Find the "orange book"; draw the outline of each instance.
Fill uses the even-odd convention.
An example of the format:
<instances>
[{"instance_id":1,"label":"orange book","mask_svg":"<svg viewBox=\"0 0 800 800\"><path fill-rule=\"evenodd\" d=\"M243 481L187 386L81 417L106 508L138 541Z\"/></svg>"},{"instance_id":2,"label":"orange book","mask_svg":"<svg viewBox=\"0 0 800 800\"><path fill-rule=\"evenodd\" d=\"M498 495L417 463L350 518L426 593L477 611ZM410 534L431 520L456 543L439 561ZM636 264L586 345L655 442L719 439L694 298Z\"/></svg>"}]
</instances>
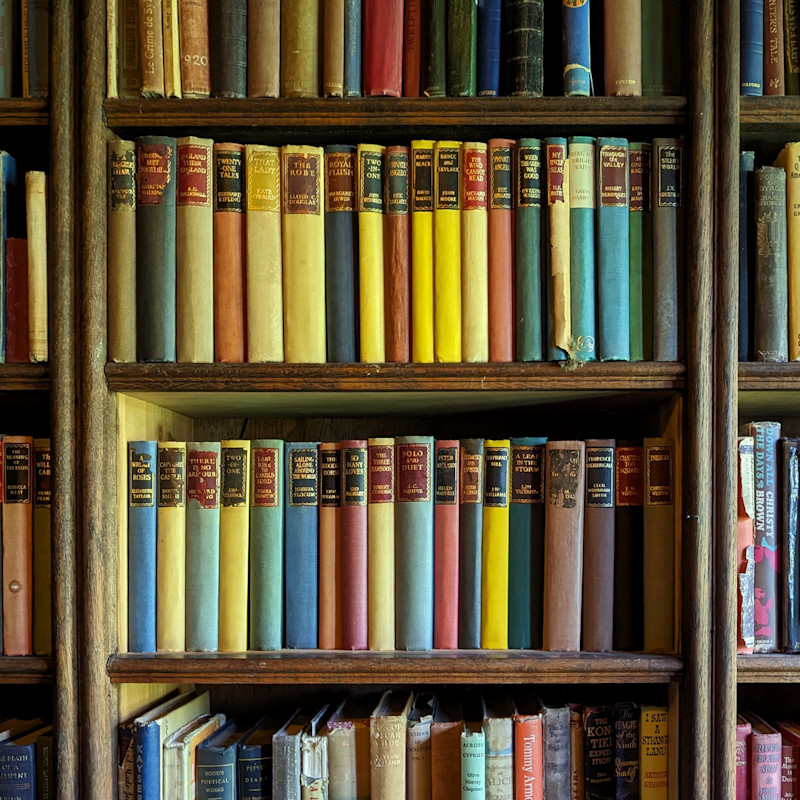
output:
<instances>
[{"instance_id":1,"label":"orange book","mask_svg":"<svg viewBox=\"0 0 800 800\"><path fill-rule=\"evenodd\" d=\"M337 442L320 443L319 453L320 485L319 530L319 598L318 649L341 649L342 645L340 584L338 577L341 567L341 445Z\"/></svg>"},{"instance_id":2,"label":"orange book","mask_svg":"<svg viewBox=\"0 0 800 800\"><path fill-rule=\"evenodd\" d=\"M535 701L531 702L525 700L519 708L515 701L515 711L513 719L514 741L514 796L531 800L543 800L544 784L543 777L543 724L542 713Z\"/></svg>"}]
</instances>

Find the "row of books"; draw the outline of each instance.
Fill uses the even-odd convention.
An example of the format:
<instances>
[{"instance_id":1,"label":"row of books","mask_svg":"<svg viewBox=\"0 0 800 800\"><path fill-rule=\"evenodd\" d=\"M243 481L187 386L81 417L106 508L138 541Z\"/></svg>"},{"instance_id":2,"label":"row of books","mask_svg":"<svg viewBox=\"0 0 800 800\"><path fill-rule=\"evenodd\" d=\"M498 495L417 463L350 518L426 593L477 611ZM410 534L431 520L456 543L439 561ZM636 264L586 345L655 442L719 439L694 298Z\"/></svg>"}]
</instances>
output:
<instances>
[{"instance_id":1,"label":"row of books","mask_svg":"<svg viewBox=\"0 0 800 800\"><path fill-rule=\"evenodd\" d=\"M46 0L18 0L14 2L9 0L0 4L0 98L22 97L27 98L43 98L48 96L49 74L49 31L50 3Z\"/></svg>"},{"instance_id":2,"label":"row of books","mask_svg":"<svg viewBox=\"0 0 800 800\"><path fill-rule=\"evenodd\" d=\"M740 91L742 95L751 96L771 95L776 96L800 94L800 3L796 0L783 0L767 2L763 0L741 0L740 8L741 22L740 45Z\"/></svg>"},{"instance_id":3,"label":"row of books","mask_svg":"<svg viewBox=\"0 0 800 800\"><path fill-rule=\"evenodd\" d=\"M51 652L51 536L50 516L51 496L51 453L49 440L7 435L0 437L0 528L2 547L0 614L0 638L3 654L12 656L43 655Z\"/></svg>"},{"instance_id":4,"label":"row of books","mask_svg":"<svg viewBox=\"0 0 800 800\"><path fill-rule=\"evenodd\" d=\"M789 719L767 721L764 717L747 709L737 716L736 739L736 800L761 798L779 800L795 800L800 797L800 725Z\"/></svg>"},{"instance_id":5,"label":"row of books","mask_svg":"<svg viewBox=\"0 0 800 800\"><path fill-rule=\"evenodd\" d=\"M454 362L564 360L679 360L683 250L683 140L665 137L631 144L625 138L583 136L473 142L415 140L410 146L348 145L275 147L212 142L207 139L148 136L109 144L109 356L112 361L250 362Z\"/></svg>"},{"instance_id":6,"label":"row of books","mask_svg":"<svg viewBox=\"0 0 800 800\"><path fill-rule=\"evenodd\" d=\"M140 800L184 800L188 798L229 800L263 796L279 800L403 800L417 798L477 800L568 800L572 797L667 800L670 783L670 715L667 707L625 701L603 705L541 701L531 693L516 692L514 697L498 691L477 697L390 690L378 698L349 698L284 714L271 713L249 727L212 711L208 692L175 694L142 715L120 726L120 797L130 797L134 786Z\"/></svg>"},{"instance_id":7,"label":"row of books","mask_svg":"<svg viewBox=\"0 0 800 800\"><path fill-rule=\"evenodd\" d=\"M437 440L427 435L324 443L270 440L176 443L128 442L128 651L269 651L283 647L358 650L502 649L674 651L676 457L673 439L644 439L644 446L616 446L615 440L549 441L544 438Z\"/></svg>"},{"instance_id":8,"label":"row of books","mask_svg":"<svg viewBox=\"0 0 800 800\"><path fill-rule=\"evenodd\" d=\"M362 0L284 0L228 0L224 3L209 3L205 0L120 0L110 3L109 96L132 97L349 97L365 95L494 97L501 94L538 97L545 91L545 73L553 70L568 97L593 95L592 50L602 55L606 96L675 95L681 94L681 0L617 0L598 9L604 17L592 25L589 0L551 4L546 13L544 0L520 2L445 0ZM562 53L550 53L549 42L563 43Z\"/></svg>"},{"instance_id":9,"label":"row of books","mask_svg":"<svg viewBox=\"0 0 800 800\"><path fill-rule=\"evenodd\" d=\"M8 718L0 720L0 796L22 800L49 800L55 796L54 772L53 725L44 723L41 719Z\"/></svg>"}]
</instances>

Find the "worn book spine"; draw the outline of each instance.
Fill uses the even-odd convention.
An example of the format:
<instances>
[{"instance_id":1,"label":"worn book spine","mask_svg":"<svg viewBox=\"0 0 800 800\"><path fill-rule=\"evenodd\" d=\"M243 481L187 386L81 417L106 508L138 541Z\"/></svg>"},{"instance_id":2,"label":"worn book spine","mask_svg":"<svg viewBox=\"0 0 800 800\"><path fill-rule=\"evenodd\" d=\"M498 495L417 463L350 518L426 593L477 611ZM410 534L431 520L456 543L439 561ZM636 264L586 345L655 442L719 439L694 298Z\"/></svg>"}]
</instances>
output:
<instances>
[{"instance_id":1,"label":"worn book spine","mask_svg":"<svg viewBox=\"0 0 800 800\"><path fill-rule=\"evenodd\" d=\"M461 767L460 744L463 722L460 704L449 706L441 703L437 703L431 728L431 800L446 800L457 795L461 782Z\"/></svg>"},{"instance_id":2,"label":"worn book spine","mask_svg":"<svg viewBox=\"0 0 800 800\"><path fill-rule=\"evenodd\" d=\"M527 713L516 711L514 717L514 787L515 797L527 800L543 800L544 795L543 754L544 743L543 738L542 713Z\"/></svg>"},{"instance_id":3,"label":"worn book spine","mask_svg":"<svg viewBox=\"0 0 800 800\"><path fill-rule=\"evenodd\" d=\"M544 772L544 783L547 800L553 797L559 800L570 800L571 796L570 787L571 779L570 726L570 710L568 706L543 706Z\"/></svg>"},{"instance_id":4,"label":"worn book spine","mask_svg":"<svg viewBox=\"0 0 800 800\"><path fill-rule=\"evenodd\" d=\"M478 96L495 97L500 94L500 65L501 43L501 0L477 0L478 12L477 27L478 31L477 42L477 71L476 92Z\"/></svg>"},{"instance_id":5,"label":"worn book spine","mask_svg":"<svg viewBox=\"0 0 800 800\"><path fill-rule=\"evenodd\" d=\"M458 440L437 440L435 444L434 467L434 632L433 649L457 649L458 643L459 559L459 456L460 444Z\"/></svg>"},{"instance_id":6,"label":"worn book spine","mask_svg":"<svg viewBox=\"0 0 800 800\"><path fill-rule=\"evenodd\" d=\"M197 800L237 800L237 764L236 753L238 740L245 731L230 720L221 730L197 745L195 753L195 785Z\"/></svg>"},{"instance_id":7,"label":"worn book spine","mask_svg":"<svg viewBox=\"0 0 800 800\"><path fill-rule=\"evenodd\" d=\"M152 652L156 650L156 616L157 514L156 497L157 445L155 441L134 441L128 443L128 651L133 652ZM8 578L19 572L21 565L12 560L22 557L24 566L25 550L18 551L11 539L14 530L9 513L20 508L30 508L28 477L31 473L31 447L23 442L13 443L5 436L4 441L5 494L3 509L3 573ZM6 592L3 603L4 623L4 652L10 655L8 645L13 629L13 604L18 602L19 593ZM17 535L22 534L24 529L20 526Z\"/></svg>"},{"instance_id":8,"label":"worn book spine","mask_svg":"<svg viewBox=\"0 0 800 800\"><path fill-rule=\"evenodd\" d=\"M247 361L252 362L280 362L284 360L282 244L281 227L281 198L280 149L265 145L249 144L245 146L246 202L245 227L245 279Z\"/></svg>"},{"instance_id":9,"label":"worn book spine","mask_svg":"<svg viewBox=\"0 0 800 800\"><path fill-rule=\"evenodd\" d=\"M740 362L753 359L754 297L755 240L754 167L755 151L742 151L740 155L739 188L739 285L738 308L738 358ZM787 201L792 184L787 182ZM800 246L800 235L796 243ZM789 233L789 243L793 239Z\"/></svg>"},{"instance_id":10,"label":"worn book spine","mask_svg":"<svg viewBox=\"0 0 800 800\"><path fill-rule=\"evenodd\" d=\"M139 26L139 58L142 96L146 98L163 97L165 93L162 0L138 0Z\"/></svg>"},{"instance_id":11,"label":"worn book spine","mask_svg":"<svg viewBox=\"0 0 800 800\"><path fill-rule=\"evenodd\" d=\"M325 296L324 155L322 148L300 145L286 145L281 148L282 243L283 247L284 346L286 362L324 363L326 359Z\"/></svg>"},{"instance_id":12,"label":"worn book spine","mask_svg":"<svg viewBox=\"0 0 800 800\"><path fill-rule=\"evenodd\" d=\"M544 650L580 651L582 585L585 472L585 446L583 441L549 441L546 446L546 506L544 576L543 643Z\"/></svg>"},{"instance_id":13,"label":"worn book spine","mask_svg":"<svg viewBox=\"0 0 800 800\"><path fill-rule=\"evenodd\" d=\"M433 140L414 140L411 144L411 185L410 190L411 222L411 319L412 361L416 363L429 363L434 361L434 266L433 235L434 217Z\"/></svg>"},{"instance_id":14,"label":"worn book spine","mask_svg":"<svg viewBox=\"0 0 800 800\"><path fill-rule=\"evenodd\" d=\"M494 440L487 439L484 443L484 463L481 602L481 648L486 649L508 649L509 577L509 510L511 468L510 439Z\"/></svg>"},{"instance_id":15,"label":"worn book spine","mask_svg":"<svg viewBox=\"0 0 800 800\"><path fill-rule=\"evenodd\" d=\"M631 702L618 702L613 706L614 744L614 763L613 768L614 784L616 792L614 800L639 800L639 740L640 710L638 704Z\"/></svg>"},{"instance_id":16,"label":"worn book spine","mask_svg":"<svg viewBox=\"0 0 800 800\"><path fill-rule=\"evenodd\" d=\"M361 0L345 0L344 66L344 97L362 96L362 49L363 25L362 4Z\"/></svg>"},{"instance_id":17,"label":"worn book spine","mask_svg":"<svg viewBox=\"0 0 800 800\"><path fill-rule=\"evenodd\" d=\"M493 362L509 362L514 360L514 229L513 174L515 141L506 139L491 139L488 144L489 177L488 242L489 253L488 276L489 348L489 360Z\"/></svg>"},{"instance_id":18,"label":"worn book spine","mask_svg":"<svg viewBox=\"0 0 800 800\"><path fill-rule=\"evenodd\" d=\"M764 60L763 91L764 95L781 96L785 95L784 50L783 11L783 0L765 0L763 21L764 27Z\"/></svg>"},{"instance_id":19,"label":"worn book spine","mask_svg":"<svg viewBox=\"0 0 800 800\"><path fill-rule=\"evenodd\" d=\"M614 527L615 471L615 440L590 439L585 441L586 463L586 494L584 518L583 591L583 651L613 651L613 612L614 606L613 585L615 533Z\"/></svg>"},{"instance_id":20,"label":"worn book spine","mask_svg":"<svg viewBox=\"0 0 800 800\"><path fill-rule=\"evenodd\" d=\"M108 144L108 174L107 189L108 205L107 226L108 360L114 362L132 362L136 360L136 165L135 145L132 141L115 139Z\"/></svg>"},{"instance_id":21,"label":"worn book spine","mask_svg":"<svg viewBox=\"0 0 800 800\"><path fill-rule=\"evenodd\" d=\"M424 38L423 23L424 18L423 7L423 0L405 0L404 8L403 55L403 97L419 97L421 92L421 82L422 50Z\"/></svg>"},{"instance_id":22,"label":"worn book spine","mask_svg":"<svg viewBox=\"0 0 800 800\"><path fill-rule=\"evenodd\" d=\"M741 26L740 53L740 94L747 96L761 96L764 92L764 0L741 0L740 6Z\"/></svg>"},{"instance_id":23,"label":"worn book spine","mask_svg":"<svg viewBox=\"0 0 800 800\"><path fill-rule=\"evenodd\" d=\"M394 439L389 437L368 439L368 582L368 645L370 650L393 650L395 646L395 491L396 476Z\"/></svg>"},{"instance_id":24,"label":"worn book spine","mask_svg":"<svg viewBox=\"0 0 800 800\"><path fill-rule=\"evenodd\" d=\"M379 145L359 144L357 148L358 170L358 187L357 202L359 238L359 337L361 362L382 362L386 361L385 335L384 238L385 204L384 199L385 147Z\"/></svg>"},{"instance_id":25,"label":"worn book spine","mask_svg":"<svg viewBox=\"0 0 800 800\"><path fill-rule=\"evenodd\" d=\"M186 444L182 442L159 442L157 448L156 479L157 528L156 619L156 651L178 652L186 650L185 640L186 510Z\"/></svg>"},{"instance_id":26,"label":"worn book spine","mask_svg":"<svg viewBox=\"0 0 800 800\"><path fill-rule=\"evenodd\" d=\"M754 520L754 441L752 436L739 436L737 442L737 633L737 653L752 653L754 646L754 549L755 543Z\"/></svg>"},{"instance_id":27,"label":"worn book spine","mask_svg":"<svg viewBox=\"0 0 800 800\"><path fill-rule=\"evenodd\" d=\"M514 800L514 752L513 707L509 698L493 705L483 697L483 729L485 737L485 788L487 800Z\"/></svg>"},{"instance_id":28,"label":"worn book spine","mask_svg":"<svg viewBox=\"0 0 800 800\"><path fill-rule=\"evenodd\" d=\"M505 77L508 95L541 97L543 93L543 52L544 4L543 0L509 0L504 5L504 55Z\"/></svg>"},{"instance_id":29,"label":"worn book spine","mask_svg":"<svg viewBox=\"0 0 800 800\"><path fill-rule=\"evenodd\" d=\"M669 753L670 749L669 732L669 714L667 708L646 705L642 705L640 721L640 800L666 800L669 792ZM777 759L780 764L780 736L777 734ZM767 798L754 792L753 797L762 797Z\"/></svg>"},{"instance_id":30,"label":"worn book spine","mask_svg":"<svg viewBox=\"0 0 800 800\"><path fill-rule=\"evenodd\" d=\"M411 359L411 254L409 200L409 148L405 146L390 146L386 148L384 181L385 191L385 232L384 273L385 357L388 362L407 363Z\"/></svg>"},{"instance_id":31,"label":"worn book spine","mask_svg":"<svg viewBox=\"0 0 800 800\"><path fill-rule=\"evenodd\" d=\"M783 0L784 18L783 17L785 54L784 62L785 78L785 94L790 95L800 94L800 23L800 7L797 0Z\"/></svg>"},{"instance_id":32,"label":"worn book spine","mask_svg":"<svg viewBox=\"0 0 800 800\"><path fill-rule=\"evenodd\" d=\"M488 261L488 194L489 190L488 149L486 143L466 142L462 144L461 160L462 164L460 185L461 193L461 250L462 254L461 277L462 309L462 359L466 362L484 362L489 360Z\"/></svg>"},{"instance_id":33,"label":"worn book spine","mask_svg":"<svg viewBox=\"0 0 800 800\"><path fill-rule=\"evenodd\" d=\"M280 94L284 97L319 97L319 15L320 5L318 0L294 0L289 3L281 2L280 25Z\"/></svg>"},{"instance_id":34,"label":"worn book spine","mask_svg":"<svg viewBox=\"0 0 800 800\"><path fill-rule=\"evenodd\" d=\"M423 66L423 94L428 97L444 97L446 93L446 86L447 0L428 0L425 8L427 17L427 36L422 60Z\"/></svg>"},{"instance_id":35,"label":"worn book spine","mask_svg":"<svg viewBox=\"0 0 800 800\"><path fill-rule=\"evenodd\" d=\"M526 138L518 140L515 155L515 207L514 211L515 255L515 352L517 361L541 361L544 357L544 283L542 249L545 238L543 234L543 192L547 179L543 179L542 142L538 139Z\"/></svg>"},{"instance_id":36,"label":"worn book spine","mask_svg":"<svg viewBox=\"0 0 800 800\"><path fill-rule=\"evenodd\" d=\"M325 0L323 4L323 32L322 36L323 66L322 91L324 97L342 97L344 92L344 53L345 31L345 0Z\"/></svg>"},{"instance_id":37,"label":"worn book spine","mask_svg":"<svg viewBox=\"0 0 800 800\"><path fill-rule=\"evenodd\" d=\"M465 723L461 736L460 747L461 759L460 770L461 800L487 800L486 773L487 766L485 733L480 723Z\"/></svg>"},{"instance_id":38,"label":"worn book spine","mask_svg":"<svg viewBox=\"0 0 800 800\"><path fill-rule=\"evenodd\" d=\"M592 89L591 53L590 38L590 2L570 2L564 0L562 7L563 67L564 96L590 96Z\"/></svg>"},{"instance_id":39,"label":"worn book spine","mask_svg":"<svg viewBox=\"0 0 800 800\"><path fill-rule=\"evenodd\" d=\"M178 0L162 0L162 13L165 96L169 98L182 98L181 73L181 62L179 32L178 5Z\"/></svg>"},{"instance_id":40,"label":"worn book spine","mask_svg":"<svg viewBox=\"0 0 800 800\"><path fill-rule=\"evenodd\" d=\"M178 28L180 48L180 79L183 98L193 98L210 97L211 90L209 27L209 13L208 0L178 0Z\"/></svg>"},{"instance_id":41,"label":"worn book spine","mask_svg":"<svg viewBox=\"0 0 800 800\"><path fill-rule=\"evenodd\" d=\"M281 24L281 0L248 0L247 9L247 97L278 97L280 93L280 84L281 50L280 44Z\"/></svg>"},{"instance_id":42,"label":"worn book spine","mask_svg":"<svg viewBox=\"0 0 800 800\"><path fill-rule=\"evenodd\" d=\"M614 732L615 724L613 708L609 706L586 706L583 711L584 747L584 770L585 800L604 800L615 796L615 745Z\"/></svg>"},{"instance_id":43,"label":"worn book spine","mask_svg":"<svg viewBox=\"0 0 800 800\"><path fill-rule=\"evenodd\" d=\"M682 90L681 72L682 58L682 27L684 20L682 13L680 0L642 0L642 35L643 39L642 66L642 95L647 96L671 96L680 95Z\"/></svg>"},{"instance_id":44,"label":"worn book spine","mask_svg":"<svg viewBox=\"0 0 800 800\"><path fill-rule=\"evenodd\" d=\"M342 489L342 461L341 442L322 442L319 449L320 491L319 524L319 618L318 649L342 649L341 603L342 569L341 557Z\"/></svg>"},{"instance_id":45,"label":"worn book spine","mask_svg":"<svg viewBox=\"0 0 800 800\"><path fill-rule=\"evenodd\" d=\"M137 353L139 361L171 362L176 360L176 160L177 140L170 137L146 136L136 140L137 171L136 180L136 275Z\"/></svg>"},{"instance_id":46,"label":"worn book spine","mask_svg":"<svg viewBox=\"0 0 800 800\"><path fill-rule=\"evenodd\" d=\"M37 790L36 800L52 800L55 796L55 784L53 739L52 732L37 737L35 745L36 780Z\"/></svg>"},{"instance_id":47,"label":"worn book spine","mask_svg":"<svg viewBox=\"0 0 800 800\"><path fill-rule=\"evenodd\" d=\"M2 175L0 182L0 291L4 291L5 275L6 248L2 245L9 236L9 209L14 207L13 200L11 205L9 200L17 184L17 169L16 160L6 152L0 150L0 171ZM0 302L0 364L5 359L5 302Z\"/></svg>"},{"instance_id":48,"label":"worn book spine","mask_svg":"<svg viewBox=\"0 0 800 800\"><path fill-rule=\"evenodd\" d=\"M249 537L249 650L277 650L283 646L284 548L284 442L279 439L258 439L250 441L251 455Z\"/></svg>"},{"instance_id":49,"label":"worn book spine","mask_svg":"<svg viewBox=\"0 0 800 800\"><path fill-rule=\"evenodd\" d=\"M641 24L642 0L617 0L616 2L604 4L604 62L605 92L606 96L642 96L642 29Z\"/></svg>"},{"instance_id":50,"label":"worn book spine","mask_svg":"<svg viewBox=\"0 0 800 800\"><path fill-rule=\"evenodd\" d=\"M570 247L570 198L569 180L570 174L566 139L561 137L545 139L545 168L547 179L547 232L546 236L547 312L547 340L546 355L548 360L566 360L571 350Z\"/></svg>"},{"instance_id":51,"label":"worn book spine","mask_svg":"<svg viewBox=\"0 0 800 800\"><path fill-rule=\"evenodd\" d=\"M368 645L368 492L367 441L358 439L341 441L342 474L341 574L345 577L341 585L342 615L342 648L348 650L366 650Z\"/></svg>"},{"instance_id":52,"label":"worn book spine","mask_svg":"<svg viewBox=\"0 0 800 800\"><path fill-rule=\"evenodd\" d=\"M798 567L797 562L798 526L798 504L800 500L800 466L798 462L798 440L794 438L780 438L779 445L781 516L780 542L781 554L781 587L782 591L781 648L786 652L800 652L800 603L798 599Z\"/></svg>"},{"instance_id":53,"label":"worn book spine","mask_svg":"<svg viewBox=\"0 0 800 800\"><path fill-rule=\"evenodd\" d=\"M422 693L415 697L409 715L406 733L406 800L431 800L432 787L431 758L431 731L435 701L432 695Z\"/></svg>"},{"instance_id":54,"label":"worn book spine","mask_svg":"<svg viewBox=\"0 0 800 800\"><path fill-rule=\"evenodd\" d=\"M458 645L460 649L479 649L481 645L481 610L483 483L484 439L462 439L460 447L459 492L459 576Z\"/></svg>"},{"instance_id":55,"label":"worn book spine","mask_svg":"<svg viewBox=\"0 0 800 800\"><path fill-rule=\"evenodd\" d=\"M0 775L0 791L2 795L17 800L36 800L36 735L12 740L6 740L0 750L0 762L4 767ZM52 725L44 730L48 733L52 733Z\"/></svg>"},{"instance_id":56,"label":"worn book spine","mask_svg":"<svg viewBox=\"0 0 800 800\"><path fill-rule=\"evenodd\" d=\"M350 363L358 361L358 274L359 244L357 207L358 195L358 162L355 145L326 145L325 150L326 188L325 224L325 260L327 351L328 361Z\"/></svg>"},{"instance_id":57,"label":"worn book spine","mask_svg":"<svg viewBox=\"0 0 800 800\"><path fill-rule=\"evenodd\" d=\"M585 800L586 794L586 770L585 755L586 749L584 721L584 706L579 703L569 703L570 715L570 787L571 791L570 800Z\"/></svg>"},{"instance_id":58,"label":"worn book spine","mask_svg":"<svg viewBox=\"0 0 800 800\"><path fill-rule=\"evenodd\" d=\"M212 362L214 358L214 231L212 198L214 176L213 167L212 140L193 137L185 137L177 140L176 245L176 353L178 362Z\"/></svg>"},{"instance_id":59,"label":"worn book spine","mask_svg":"<svg viewBox=\"0 0 800 800\"><path fill-rule=\"evenodd\" d=\"M404 650L429 650L433 648L434 548L433 460L434 441L430 436L402 436L396 438L396 494L395 498L396 576L396 648Z\"/></svg>"},{"instance_id":60,"label":"worn book spine","mask_svg":"<svg viewBox=\"0 0 800 800\"><path fill-rule=\"evenodd\" d=\"M209 652L218 650L219 603L220 490L220 442L191 442L187 444L186 457L186 650L191 651Z\"/></svg>"},{"instance_id":61,"label":"worn book spine","mask_svg":"<svg viewBox=\"0 0 800 800\"><path fill-rule=\"evenodd\" d=\"M49 76L49 0L22 0L22 76L23 80L22 96L33 98L48 96Z\"/></svg>"},{"instance_id":62,"label":"worn book spine","mask_svg":"<svg viewBox=\"0 0 800 800\"><path fill-rule=\"evenodd\" d=\"M410 693L397 690L398 699L393 701L392 692L386 692L375 712L370 717L370 795L373 800L390 800L406 796L406 737L407 719L412 697ZM404 694L408 697L404 707L400 707L400 697Z\"/></svg>"},{"instance_id":63,"label":"worn book spine","mask_svg":"<svg viewBox=\"0 0 800 800\"><path fill-rule=\"evenodd\" d=\"M751 724L740 715L737 715L736 736L736 800L749 800L751 779L750 768L750 755L752 730Z\"/></svg>"},{"instance_id":64,"label":"worn book spine","mask_svg":"<svg viewBox=\"0 0 800 800\"><path fill-rule=\"evenodd\" d=\"M651 177L652 149L649 143L632 143L629 152L629 177L630 199L629 213L630 307L630 335L631 361L653 360L653 322L654 312L653 279Z\"/></svg>"},{"instance_id":65,"label":"worn book spine","mask_svg":"<svg viewBox=\"0 0 800 800\"><path fill-rule=\"evenodd\" d=\"M5 240L6 260L5 289L5 363L28 363L30 354L29 336L28 244L26 239L10 237Z\"/></svg>"},{"instance_id":66,"label":"worn book spine","mask_svg":"<svg viewBox=\"0 0 800 800\"><path fill-rule=\"evenodd\" d=\"M781 751L782 758L781 769L781 800L795 800L798 787L798 747L783 740Z\"/></svg>"},{"instance_id":67,"label":"worn book spine","mask_svg":"<svg viewBox=\"0 0 800 800\"><path fill-rule=\"evenodd\" d=\"M787 264L793 265L800 256L800 142L789 142L784 146L773 166L783 168L786 174L786 220ZM788 360L795 361L800 359L800 276L796 275L794 269L788 270ZM762 248L763 244L758 237L767 221L760 214L754 219L740 216L740 235L744 240L744 253L740 242L740 265L743 256L752 258L752 246L747 248L747 237L753 233L751 227L754 222L756 229L754 238L756 253ZM749 189L752 193L752 180L748 182L745 176L740 173L740 204L743 191L745 205L753 200L752 194L745 194ZM754 159L751 152L749 162L751 171ZM749 177L753 178L752 170Z\"/></svg>"},{"instance_id":68,"label":"worn book spine","mask_svg":"<svg viewBox=\"0 0 800 800\"><path fill-rule=\"evenodd\" d=\"M49 655L52 650L52 544L51 521L52 489L52 461L50 440L36 438L34 442L33 510L32 514L33 552L33 652L38 655Z\"/></svg>"},{"instance_id":69,"label":"worn book spine","mask_svg":"<svg viewBox=\"0 0 800 800\"><path fill-rule=\"evenodd\" d=\"M403 58L403 39L404 15L403 0L363 0L363 75L365 95L385 95L397 97L402 96Z\"/></svg>"},{"instance_id":70,"label":"worn book spine","mask_svg":"<svg viewBox=\"0 0 800 800\"><path fill-rule=\"evenodd\" d=\"M115 22L109 15L109 24L113 25L113 34L109 32L109 41L112 42L115 34L117 42L116 64L117 74L117 89L119 97L127 99L133 99L141 97L141 81L139 35L138 0L119 0ZM114 81L109 72L109 97L116 96L112 94ZM113 68L113 55L108 66Z\"/></svg>"},{"instance_id":71,"label":"worn book spine","mask_svg":"<svg viewBox=\"0 0 800 800\"><path fill-rule=\"evenodd\" d=\"M477 26L478 10L476 0L447 0L447 95L454 97L475 97L477 76Z\"/></svg>"}]
</instances>

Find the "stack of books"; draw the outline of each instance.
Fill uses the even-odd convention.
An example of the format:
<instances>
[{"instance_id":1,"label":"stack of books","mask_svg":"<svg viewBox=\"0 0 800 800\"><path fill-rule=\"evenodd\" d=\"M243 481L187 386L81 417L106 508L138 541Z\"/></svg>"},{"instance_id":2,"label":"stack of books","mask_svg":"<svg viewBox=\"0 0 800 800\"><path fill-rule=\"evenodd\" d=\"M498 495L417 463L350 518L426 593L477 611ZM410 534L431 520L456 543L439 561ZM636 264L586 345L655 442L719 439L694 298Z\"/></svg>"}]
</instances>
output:
<instances>
[{"instance_id":1,"label":"stack of books","mask_svg":"<svg viewBox=\"0 0 800 800\"><path fill-rule=\"evenodd\" d=\"M41 719L4 718L0 720L0 796L24 800L37 800L41 798L50 798L55 795L53 737L53 725L44 723Z\"/></svg>"}]
</instances>

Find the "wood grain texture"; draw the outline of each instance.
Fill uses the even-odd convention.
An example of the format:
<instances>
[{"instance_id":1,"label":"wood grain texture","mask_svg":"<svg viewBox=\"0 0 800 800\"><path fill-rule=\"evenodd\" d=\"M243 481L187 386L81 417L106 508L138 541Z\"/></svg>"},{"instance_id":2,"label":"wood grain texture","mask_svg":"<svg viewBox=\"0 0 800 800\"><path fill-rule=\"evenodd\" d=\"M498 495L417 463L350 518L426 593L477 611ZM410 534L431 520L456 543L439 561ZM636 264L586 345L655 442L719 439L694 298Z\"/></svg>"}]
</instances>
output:
<instances>
[{"instance_id":1,"label":"wood grain texture","mask_svg":"<svg viewBox=\"0 0 800 800\"><path fill-rule=\"evenodd\" d=\"M34 98L28 99L14 98L0 100L0 110L2 114L2 126L45 126L49 124L48 103L46 98ZM53 99L57 96L59 88L53 86ZM70 12L66 20L71 19L72 10ZM71 76L64 79L71 80Z\"/></svg>"},{"instance_id":2,"label":"wood grain texture","mask_svg":"<svg viewBox=\"0 0 800 800\"><path fill-rule=\"evenodd\" d=\"M31 656L11 657L0 657L0 684L49 684L53 682L52 658Z\"/></svg>"},{"instance_id":3,"label":"wood grain texture","mask_svg":"<svg viewBox=\"0 0 800 800\"><path fill-rule=\"evenodd\" d=\"M754 683L758 684L773 683L798 683L800 679L800 655L794 654L772 653L774 654L760 654L740 655L736 656L737 676L738 683Z\"/></svg>"},{"instance_id":4,"label":"wood grain texture","mask_svg":"<svg viewBox=\"0 0 800 800\"><path fill-rule=\"evenodd\" d=\"M12 363L14 364L0 364L0 385L3 391L20 391L45 390L50 388L50 367L46 364Z\"/></svg>"},{"instance_id":5,"label":"wood grain texture","mask_svg":"<svg viewBox=\"0 0 800 800\"><path fill-rule=\"evenodd\" d=\"M800 362L739 362L738 367L738 390L743 391L753 390L762 391L774 390L779 391L796 390L800 389Z\"/></svg>"}]
</instances>

